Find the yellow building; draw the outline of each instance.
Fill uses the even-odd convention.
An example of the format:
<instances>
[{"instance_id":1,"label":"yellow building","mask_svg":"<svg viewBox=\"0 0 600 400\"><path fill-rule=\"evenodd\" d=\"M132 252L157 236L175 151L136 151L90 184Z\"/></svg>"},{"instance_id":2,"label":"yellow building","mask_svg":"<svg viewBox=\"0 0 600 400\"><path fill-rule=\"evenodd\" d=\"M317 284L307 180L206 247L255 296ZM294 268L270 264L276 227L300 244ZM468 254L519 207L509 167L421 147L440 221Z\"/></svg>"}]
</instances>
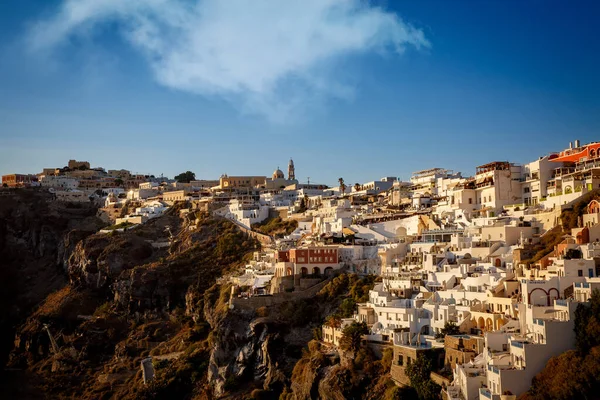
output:
<instances>
[{"instance_id":1,"label":"yellow building","mask_svg":"<svg viewBox=\"0 0 600 400\"><path fill-rule=\"evenodd\" d=\"M246 188L258 188L266 186L266 176L228 176L226 174L220 177L218 189L227 190L227 189Z\"/></svg>"}]
</instances>

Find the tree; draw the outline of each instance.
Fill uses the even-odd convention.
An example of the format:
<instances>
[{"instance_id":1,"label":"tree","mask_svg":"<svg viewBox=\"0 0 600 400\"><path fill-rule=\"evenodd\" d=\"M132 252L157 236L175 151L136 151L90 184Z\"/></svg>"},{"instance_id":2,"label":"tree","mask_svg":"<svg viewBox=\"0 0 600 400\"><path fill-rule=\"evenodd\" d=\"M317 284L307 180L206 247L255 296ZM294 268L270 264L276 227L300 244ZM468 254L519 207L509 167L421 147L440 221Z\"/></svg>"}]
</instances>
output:
<instances>
[{"instance_id":1,"label":"tree","mask_svg":"<svg viewBox=\"0 0 600 400\"><path fill-rule=\"evenodd\" d=\"M569 260L572 259L580 259L582 258L582 254L581 250L577 249L568 249L565 254L564 258Z\"/></svg>"},{"instance_id":2,"label":"tree","mask_svg":"<svg viewBox=\"0 0 600 400\"><path fill-rule=\"evenodd\" d=\"M329 316L328 316L325 322L325 326L326 325L333 328L337 328L341 327L341 317L337 314L333 314Z\"/></svg>"},{"instance_id":3,"label":"tree","mask_svg":"<svg viewBox=\"0 0 600 400\"><path fill-rule=\"evenodd\" d=\"M340 177L338 180L339 184L339 188L342 195L344 194L347 186L345 185L344 180L344 179Z\"/></svg>"},{"instance_id":4,"label":"tree","mask_svg":"<svg viewBox=\"0 0 600 400\"><path fill-rule=\"evenodd\" d=\"M121 178L117 178L117 180L116 178L114 182L115 184L115 185L119 186L123 186L124 182Z\"/></svg>"},{"instance_id":5,"label":"tree","mask_svg":"<svg viewBox=\"0 0 600 400\"><path fill-rule=\"evenodd\" d=\"M458 326L452 321L447 321L439 334L435 334L436 338L443 338L447 335L456 335L460 334L460 331Z\"/></svg>"},{"instance_id":6,"label":"tree","mask_svg":"<svg viewBox=\"0 0 600 400\"><path fill-rule=\"evenodd\" d=\"M576 336L576 349L582 354L588 353L591 348L600 345L600 291L594 290L589 301L589 305L579 303L575 311L575 315L574 328Z\"/></svg>"},{"instance_id":7,"label":"tree","mask_svg":"<svg viewBox=\"0 0 600 400\"><path fill-rule=\"evenodd\" d=\"M3 183L2 186L2 187L7 188L8 186L8 184L7 183Z\"/></svg>"},{"instance_id":8,"label":"tree","mask_svg":"<svg viewBox=\"0 0 600 400\"><path fill-rule=\"evenodd\" d=\"M433 365L429 357L420 354L411 364L406 367L406 375L409 377L411 385L415 390L420 400L438 399L441 387L435 383L429 378L433 368Z\"/></svg>"},{"instance_id":9,"label":"tree","mask_svg":"<svg viewBox=\"0 0 600 400\"><path fill-rule=\"evenodd\" d=\"M299 211L302 212L306 211L306 202L305 197L302 197L300 203Z\"/></svg>"},{"instance_id":10,"label":"tree","mask_svg":"<svg viewBox=\"0 0 600 400\"><path fill-rule=\"evenodd\" d=\"M194 173L190 171L186 171L186 172L180 174L174 177L177 182L185 183L189 183L191 181L196 179L195 177L195 173Z\"/></svg>"},{"instance_id":11,"label":"tree","mask_svg":"<svg viewBox=\"0 0 600 400\"><path fill-rule=\"evenodd\" d=\"M356 352L359 348L362 340L362 336L368 334L369 332L368 328L365 322L354 322L343 329L342 336L340 340L340 347L343 350Z\"/></svg>"},{"instance_id":12,"label":"tree","mask_svg":"<svg viewBox=\"0 0 600 400\"><path fill-rule=\"evenodd\" d=\"M358 183L355 183L354 186L355 191L360 191L361 187L362 186Z\"/></svg>"},{"instance_id":13,"label":"tree","mask_svg":"<svg viewBox=\"0 0 600 400\"><path fill-rule=\"evenodd\" d=\"M347 298L342 301L340 308L343 317L347 318L351 317L354 313L356 309L356 301L352 298Z\"/></svg>"}]
</instances>

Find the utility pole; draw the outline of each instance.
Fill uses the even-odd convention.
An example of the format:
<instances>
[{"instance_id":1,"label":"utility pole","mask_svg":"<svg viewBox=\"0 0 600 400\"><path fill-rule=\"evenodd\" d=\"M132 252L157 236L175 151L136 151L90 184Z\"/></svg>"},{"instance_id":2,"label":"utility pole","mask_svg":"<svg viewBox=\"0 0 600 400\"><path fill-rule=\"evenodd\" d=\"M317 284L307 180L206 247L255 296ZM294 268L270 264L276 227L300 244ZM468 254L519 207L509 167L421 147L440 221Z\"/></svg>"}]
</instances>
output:
<instances>
[{"instance_id":1,"label":"utility pole","mask_svg":"<svg viewBox=\"0 0 600 400\"><path fill-rule=\"evenodd\" d=\"M48 334L51 345L53 352L53 353L58 354L59 350L59 347L52 334L51 333L47 324L44 324L43 326L47 333Z\"/></svg>"}]
</instances>

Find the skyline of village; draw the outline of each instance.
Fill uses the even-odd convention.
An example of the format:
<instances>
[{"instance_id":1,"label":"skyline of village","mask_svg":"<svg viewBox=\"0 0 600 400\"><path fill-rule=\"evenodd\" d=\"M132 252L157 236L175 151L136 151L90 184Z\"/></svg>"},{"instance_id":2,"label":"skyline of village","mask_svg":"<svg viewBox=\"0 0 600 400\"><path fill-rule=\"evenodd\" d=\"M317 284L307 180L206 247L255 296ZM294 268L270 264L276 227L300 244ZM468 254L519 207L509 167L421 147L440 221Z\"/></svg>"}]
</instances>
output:
<instances>
[{"instance_id":1,"label":"skyline of village","mask_svg":"<svg viewBox=\"0 0 600 400\"><path fill-rule=\"evenodd\" d=\"M185 167L180 171L176 171L171 174L143 171L139 171L135 168L126 169L135 175L143 175L159 177L163 176L166 179L172 178L178 174L187 171L191 171L195 173L197 179L216 179L223 175L252 175L254 167L250 164L243 173L236 173L236 171L227 171L227 162L223 160L222 165L223 172L215 176L208 176L203 168ZM438 168L443 168L460 173L466 178L474 176L476 169L476 165L472 164L464 170L458 170L449 165L444 166L436 165L425 167L421 169L415 169L409 170L404 166L396 169L390 173L382 170L380 174L376 175L369 174L368 178L379 178L387 176L392 176L401 181L407 181L416 172L423 170ZM328 173L330 177L328 181L319 177L320 173L312 174L315 176L310 176L300 170L301 174L296 179L302 183L318 182L330 186L335 186L340 178L346 179L353 184L360 183L358 179L352 179L358 172L344 168L339 171L345 171L344 176L340 173ZM30 167L20 168L7 167L6 171L0 171L0 175L12 173L16 170L26 174L37 174L37 170ZM121 168L125 167L113 161L107 165L97 164L92 160L90 164L92 168L103 168L107 170L115 168ZM534 160L528 158L522 162L515 161L510 157L500 157L486 162L506 161L516 165L523 165ZM537 158L543 158L560 152L562 148L545 152L541 152ZM273 164L278 168L283 165L288 165L284 158L278 157L276 160L274 157ZM563 145L572 146L575 142L582 143L579 138L568 142L563 141ZM265 157L266 162L272 162L270 158ZM401 169L403 173L393 174ZM532 147L530 152L536 151L535 147ZM81 159L76 156L75 159ZM63 168L59 166L55 168Z\"/></svg>"},{"instance_id":2,"label":"skyline of village","mask_svg":"<svg viewBox=\"0 0 600 400\"><path fill-rule=\"evenodd\" d=\"M222 167L225 171L217 176L207 176L202 168L187 168L169 175L161 173L137 171L135 168L127 169L131 174L138 175L161 177L167 179L171 179L175 176L186 171L190 171L195 174L197 179L204 180L217 179L224 175L257 176L252 174L253 167L250 165L244 173L235 173L235 171L228 172L226 167ZM383 170L381 174L368 177L373 178L391 176L400 181L408 181L410 176L420 171L434 169L446 169L461 174L464 178L473 177L476 172L477 165L472 165L465 170L458 170L447 166L433 165L419 170L414 169L407 173L403 174L385 173ZM335 175L335 172L329 176L337 176L337 178L333 178L333 182L325 182L325 180L319 178L319 173L312 177L301 173L297 178L294 174L294 179L301 183L319 182L321 184L332 186L338 184L340 177L352 185L360 182L351 178L357 173L344 167L346 177L341 174ZM490 160L487 162L508 162L515 165L523 165L536 160L535 158L526 160L522 163L516 162L509 157ZM537 158L541 159L561 152L561 149L540 154ZM568 148L583 143L579 138L565 143ZM96 165L93 161L89 163L91 168L101 168L105 170L111 170L110 166ZM22 168L19 173L32 174L37 174L36 170L23 171ZM281 163L276 163L278 170L281 165L287 165L282 158ZM123 169L123 165L110 165L113 166ZM535 148L530 148L532 152L536 150ZM5 172L15 173L13 170ZM224 161L222 165L228 165ZM61 168L63 167L57 166L53 168ZM293 160L294 156L289 159Z\"/></svg>"}]
</instances>

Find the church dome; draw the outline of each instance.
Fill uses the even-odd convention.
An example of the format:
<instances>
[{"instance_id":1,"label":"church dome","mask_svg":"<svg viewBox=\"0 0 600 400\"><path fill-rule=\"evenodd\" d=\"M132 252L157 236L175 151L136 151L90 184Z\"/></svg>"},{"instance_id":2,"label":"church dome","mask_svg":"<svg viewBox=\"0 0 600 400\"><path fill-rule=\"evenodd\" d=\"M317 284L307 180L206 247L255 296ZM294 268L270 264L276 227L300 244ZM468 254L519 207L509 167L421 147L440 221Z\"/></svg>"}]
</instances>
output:
<instances>
[{"instance_id":1,"label":"church dome","mask_svg":"<svg viewBox=\"0 0 600 400\"><path fill-rule=\"evenodd\" d=\"M278 179L286 179L284 178L284 174L278 167L273 173L273 180Z\"/></svg>"}]
</instances>

